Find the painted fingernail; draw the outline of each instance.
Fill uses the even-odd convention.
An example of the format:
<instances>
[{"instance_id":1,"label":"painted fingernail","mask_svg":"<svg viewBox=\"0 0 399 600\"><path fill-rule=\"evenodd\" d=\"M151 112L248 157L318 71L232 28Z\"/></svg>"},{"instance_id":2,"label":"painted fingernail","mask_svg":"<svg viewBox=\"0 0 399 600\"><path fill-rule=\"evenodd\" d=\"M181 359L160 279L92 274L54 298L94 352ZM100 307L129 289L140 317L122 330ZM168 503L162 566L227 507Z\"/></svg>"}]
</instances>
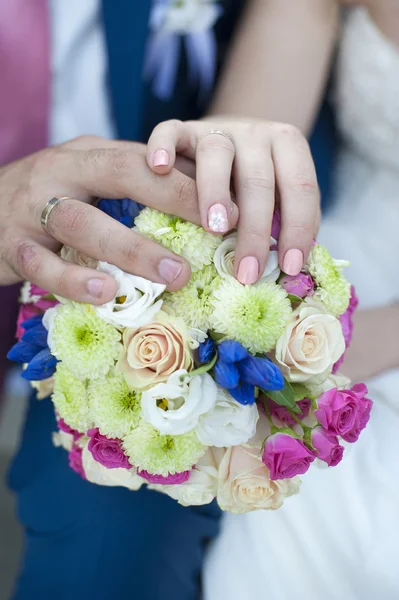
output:
<instances>
[{"instance_id":1,"label":"painted fingernail","mask_svg":"<svg viewBox=\"0 0 399 600\"><path fill-rule=\"evenodd\" d=\"M259 265L258 260L254 257L250 256L242 259L239 266L237 277L240 283L245 284L252 284L256 282L258 278L259 272Z\"/></svg>"},{"instance_id":2,"label":"painted fingernail","mask_svg":"<svg viewBox=\"0 0 399 600\"><path fill-rule=\"evenodd\" d=\"M97 279L96 278L88 280L87 285L87 289L88 293L93 297L98 298L102 297L101 296L104 284L104 280L102 279Z\"/></svg>"},{"instance_id":3,"label":"painted fingernail","mask_svg":"<svg viewBox=\"0 0 399 600\"><path fill-rule=\"evenodd\" d=\"M291 249L286 252L284 257L283 264L283 271L288 275L294 276L299 274L303 266L303 253L298 249Z\"/></svg>"},{"instance_id":4,"label":"painted fingernail","mask_svg":"<svg viewBox=\"0 0 399 600\"><path fill-rule=\"evenodd\" d=\"M158 271L160 276L167 284L171 284L179 275L183 267L182 263L176 261L172 259L164 259L159 262Z\"/></svg>"},{"instance_id":5,"label":"painted fingernail","mask_svg":"<svg viewBox=\"0 0 399 600\"><path fill-rule=\"evenodd\" d=\"M208 226L210 230L216 233L225 233L229 230L227 211L224 205L220 204L216 204L211 206L208 212Z\"/></svg>"},{"instance_id":6,"label":"painted fingernail","mask_svg":"<svg viewBox=\"0 0 399 600\"><path fill-rule=\"evenodd\" d=\"M158 150L154 153L153 160L153 166L156 167L163 166L167 166L169 163L169 154L167 151L163 150Z\"/></svg>"}]
</instances>

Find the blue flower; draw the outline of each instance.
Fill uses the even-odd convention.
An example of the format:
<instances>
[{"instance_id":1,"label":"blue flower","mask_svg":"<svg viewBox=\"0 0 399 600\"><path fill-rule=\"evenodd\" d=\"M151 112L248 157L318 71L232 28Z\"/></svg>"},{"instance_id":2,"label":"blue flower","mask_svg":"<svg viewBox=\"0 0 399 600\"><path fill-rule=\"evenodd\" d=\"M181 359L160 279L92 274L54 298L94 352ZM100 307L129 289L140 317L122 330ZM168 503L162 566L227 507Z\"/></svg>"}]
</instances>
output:
<instances>
[{"instance_id":1,"label":"blue flower","mask_svg":"<svg viewBox=\"0 0 399 600\"><path fill-rule=\"evenodd\" d=\"M7 357L9 360L23 364L28 363L43 349L42 347L37 345L25 342L21 340L21 341L14 345L8 353Z\"/></svg>"},{"instance_id":2,"label":"blue flower","mask_svg":"<svg viewBox=\"0 0 399 600\"><path fill-rule=\"evenodd\" d=\"M43 318L44 314L38 314L25 321L21 324L21 327L26 331L42 323Z\"/></svg>"},{"instance_id":3,"label":"blue flower","mask_svg":"<svg viewBox=\"0 0 399 600\"><path fill-rule=\"evenodd\" d=\"M29 363L28 367L23 371L22 376L25 379L31 381L38 381L46 379L52 376L55 372L58 361L50 352L49 348L45 348L40 351Z\"/></svg>"},{"instance_id":4,"label":"blue flower","mask_svg":"<svg viewBox=\"0 0 399 600\"><path fill-rule=\"evenodd\" d=\"M198 359L201 364L210 362L213 358L215 354L215 343L209 335L205 342L201 343L198 350Z\"/></svg>"},{"instance_id":5,"label":"blue flower","mask_svg":"<svg viewBox=\"0 0 399 600\"><path fill-rule=\"evenodd\" d=\"M47 337L48 333L42 322L42 315L38 315L24 322L21 326L26 330L21 339L9 352L7 356L9 359L23 364L28 362L28 366L21 376L28 380L37 381L51 377L54 373L58 360L51 354L47 344Z\"/></svg>"},{"instance_id":6,"label":"blue flower","mask_svg":"<svg viewBox=\"0 0 399 600\"><path fill-rule=\"evenodd\" d=\"M101 199L97 205L100 210L130 228L133 227L135 218L143 207L133 200L126 198L122 199Z\"/></svg>"},{"instance_id":7,"label":"blue flower","mask_svg":"<svg viewBox=\"0 0 399 600\"><path fill-rule=\"evenodd\" d=\"M218 359L214 368L214 375L218 384L227 389L236 400L242 404L253 404L255 401L255 388L258 387L264 390L271 391L275 391L283 389L284 385L284 380L280 369L267 358L253 356L238 342L230 340L226 340L218 346Z\"/></svg>"}]
</instances>

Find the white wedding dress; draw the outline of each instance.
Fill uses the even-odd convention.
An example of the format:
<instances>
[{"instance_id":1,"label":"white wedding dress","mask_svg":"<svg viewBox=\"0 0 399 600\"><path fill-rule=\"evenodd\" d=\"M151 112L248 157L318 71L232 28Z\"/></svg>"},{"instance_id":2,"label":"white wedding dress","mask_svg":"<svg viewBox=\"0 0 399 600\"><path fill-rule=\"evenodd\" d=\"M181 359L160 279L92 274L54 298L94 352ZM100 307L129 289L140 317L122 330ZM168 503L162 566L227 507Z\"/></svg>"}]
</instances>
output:
<instances>
[{"instance_id":1,"label":"white wedding dress","mask_svg":"<svg viewBox=\"0 0 399 600\"><path fill-rule=\"evenodd\" d=\"M204 600L395 600L399 599L399 371L390 371L369 382L369 397L375 401L369 425L341 464L334 469L312 469L304 476L300 493L288 499L280 510L225 516L221 534L209 551L204 573ZM335 204L323 223L319 238L337 258L348 258L352 264L346 273L357 290L362 307L383 306L399 300L399 49L384 38L363 8L355 8L345 22L337 70L336 99L339 125L344 141L339 161Z\"/></svg>"}]
</instances>

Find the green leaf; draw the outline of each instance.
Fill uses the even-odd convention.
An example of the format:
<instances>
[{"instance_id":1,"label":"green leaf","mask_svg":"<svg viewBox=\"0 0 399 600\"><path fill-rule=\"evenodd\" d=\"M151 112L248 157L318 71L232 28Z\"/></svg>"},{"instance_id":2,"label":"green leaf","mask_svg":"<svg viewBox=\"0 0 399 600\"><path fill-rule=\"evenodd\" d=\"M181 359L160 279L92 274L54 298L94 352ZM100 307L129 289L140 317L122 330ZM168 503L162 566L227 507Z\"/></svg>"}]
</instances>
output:
<instances>
[{"instance_id":1,"label":"green leaf","mask_svg":"<svg viewBox=\"0 0 399 600\"><path fill-rule=\"evenodd\" d=\"M283 389L279 391L268 391L262 390L265 394L268 397L281 406L286 407L290 409L295 413L299 413L301 412L296 403L294 391L291 385L288 381L284 380L285 384Z\"/></svg>"},{"instance_id":2,"label":"green leaf","mask_svg":"<svg viewBox=\"0 0 399 600\"><path fill-rule=\"evenodd\" d=\"M309 397L309 393L307 389L304 385L297 383L292 383L291 386L293 390L294 396L295 401L297 402L303 399L303 398L307 398Z\"/></svg>"},{"instance_id":3,"label":"green leaf","mask_svg":"<svg viewBox=\"0 0 399 600\"><path fill-rule=\"evenodd\" d=\"M303 302L303 299L300 297L296 295L292 294L287 294L288 298L289 299L291 303L296 304L294 303L299 303Z\"/></svg>"}]
</instances>

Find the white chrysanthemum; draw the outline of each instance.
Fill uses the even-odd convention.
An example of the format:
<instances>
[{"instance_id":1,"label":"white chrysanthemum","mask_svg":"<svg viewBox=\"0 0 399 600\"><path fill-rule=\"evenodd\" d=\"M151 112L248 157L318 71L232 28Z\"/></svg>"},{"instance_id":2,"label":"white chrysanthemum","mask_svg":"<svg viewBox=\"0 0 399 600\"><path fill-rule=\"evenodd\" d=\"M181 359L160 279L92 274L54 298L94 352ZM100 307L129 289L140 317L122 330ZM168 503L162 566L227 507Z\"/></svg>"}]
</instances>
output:
<instances>
[{"instance_id":1,"label":"white chrysanthemum","mask_svg":"<svg viewBox=\"0 0 399 600\"><path fill-rule=\"evenodd\" d=\"M223 280L217 273L215 268L210 265L192 274L189 283L181 289L173 293L169 293L165 295L165 302L166 306L174 314L183 319L189 328L196 329L205 332L210 328L210 320L213 310L212 300L215 292Z\"/></svg>"},{"instance_id":2,"label":"white chrysanthemum","mask_svg":"<svg viewBox=\"0 0 399 600\"><path fill-rule=\"evenodd\" d=\"M111 438L122 438L139 424L141 417L141 394L129 388L123 376L115 376L111 375L104 379L91 381L88 386L88 397L94 423L99 429L101 434Z\"/></svg>"},{"instance_id":3,"label":"white chrysanthemum","mask_svg":"<svg viewBox=\"0 0 399 600\"><path fill-rule=\"evenodd\" d=\"M217 248L214 255L214 265L219 275L223 278L234 277L234 268L235 252L237 240L237 233L235 232L224 239L222 243ZM274 250L270 250L268 256L267 262L262 276L260 277L259 282L275 282L278 278L280 274L280 269L278 263L278 252ZM277 243L274 238L270 238L270 247Z\"/></svg>"},{"instance_id":4,"label":"white chrysanthemum","mask_svg":"<svg viewBox=\"0 0 399 600\"><path fill-rule=\"evenodd\" d=\"M174 216L164 214L147 207L141 211L135 219L135 225L134 229L143 235L159 243L173 252L185 258L190 263L193 273L203 267L211 264L215 250L222 240L221 236L217 236L206 232L203 228Z\"/></svg>"},{"instance_id":5,"label":"white chrysanthemum","mask_svg":"<svg viewBox=\"0 0 399 600\"><path fill-rule=\"evenodd\" d=\"M99 317L92 306L76 303L67 303L48 310L44 315L43 323L48 331L48 344L53 355L57 358L77 377L81 379L95 379L104 377L120 356L122 351L121 334L112 326Z\"/></svg>"},{"instance_id":6,"label":"white chrysanthemum","mask_svg":"<svg viewBox=\"0 0 399 600\"><path fill-rule=\"evenodd\" d=\"M180 473L192 468L205 453L207 448L201 444L194 431L179 436L165 435L161 435L152 425L142 422L139 427L134 430L123 439L123 447L131 463L141 470L145 470L152 474L158 474L164 476L171 474Z\"/></svg>"},{"instance_id":7,"label":"white chrysanthemum","mask_svg":"<svg viewBox=\"0 0 399 600\"><path fill-rule=\"evenodd\" d=\"M52 400L59 416L72 428L82 433L86 433L92 426L92 422L87 393L87 383L73 376L66 366L62 364L58 364L54 378L54 391L52 396Z\"/></svg>"},{"instance_id":8,"label":"white chrysanthemum","mask_svg":"<svg viewBox=\"0 0 399 600\"><path fill-rule=\"evenodd\" d=\"M210 320L212 328L218 333L223 334L226 338L238 341L252 353L265 353L273 349L290 318L292 311L291 305L286 293L281 287L272 282L259 284L255 286L245 286L232 279L226 279L214 293L214 297L212 301L214 308L214 312Z\"/></svg>"},{"instance_id":9,"label":"white chrysanthemum","mask_svg":"<svg viewBox=\"0 0 399 600\"><path fill-rule=\"evenodd\" d=\"M319 244L313 246L308 259L307 269L315 281L318 287L316 294L322 301L328 310L336 316L343 314L347 309L349 305L351 293L351 288L350 284L342 272L343 267L349 265L348 261L335 260L330 254L327 249Z\"/></svg>"}]
</instances>

